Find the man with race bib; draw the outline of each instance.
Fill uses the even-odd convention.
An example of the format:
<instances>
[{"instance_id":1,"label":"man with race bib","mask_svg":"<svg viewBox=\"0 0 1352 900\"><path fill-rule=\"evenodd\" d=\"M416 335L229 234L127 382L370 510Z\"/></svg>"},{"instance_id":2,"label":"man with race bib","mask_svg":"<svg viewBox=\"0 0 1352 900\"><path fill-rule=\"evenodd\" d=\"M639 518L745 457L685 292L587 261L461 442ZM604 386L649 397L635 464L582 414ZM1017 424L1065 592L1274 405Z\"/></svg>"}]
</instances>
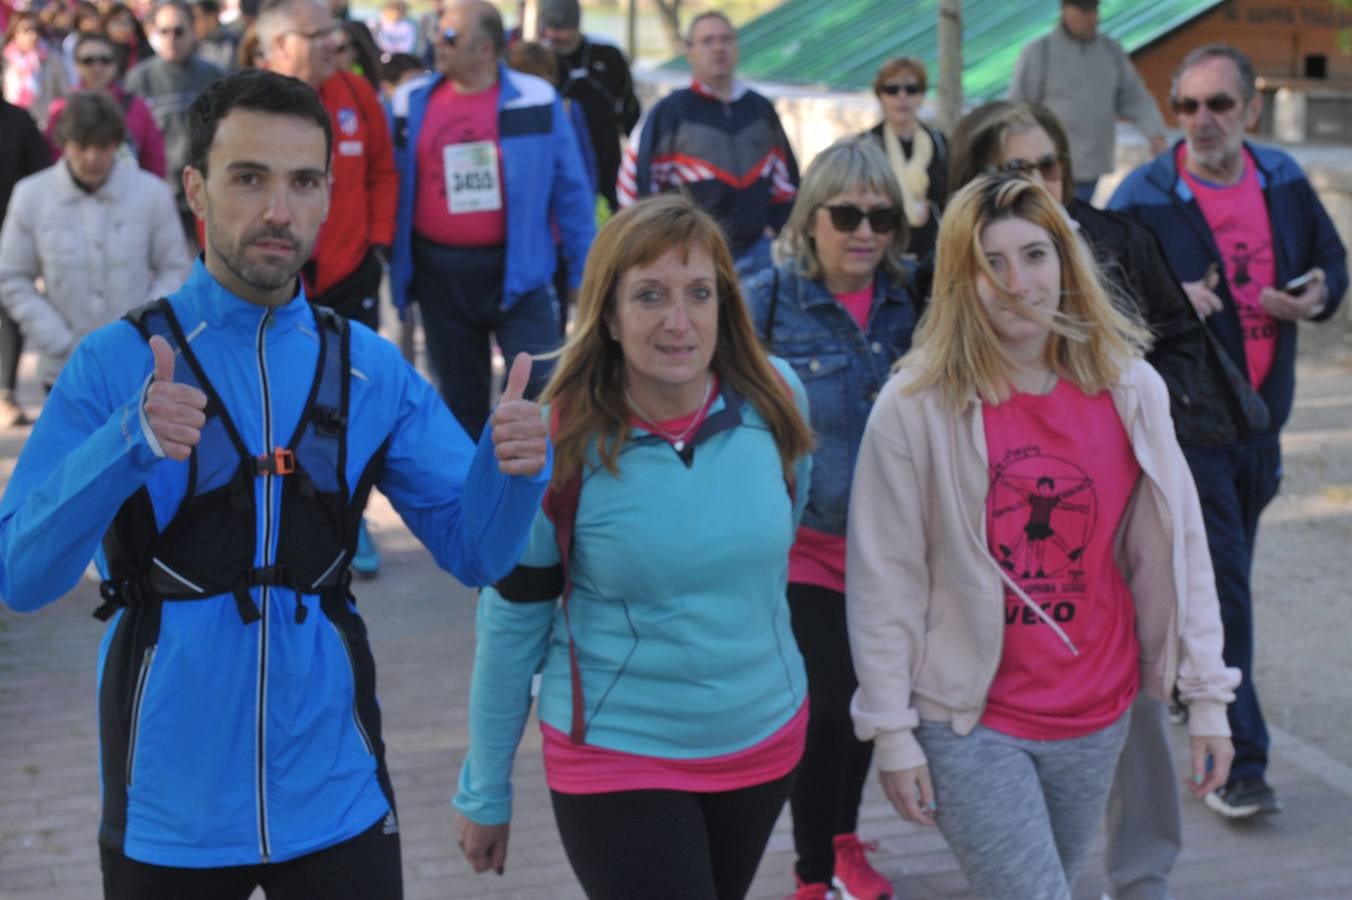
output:
<instances>
[{"instance_id":1,"label":"man with race bib","mask_svg":"<svg viewBox=\"0 0 1352 900\"><path fill-rule=\"evenodd\" d=\"M438 75L415 90L393 110L395 154L401 182L391 280L394 303L401 308L411 300L419 303L434 380L448 406L471 435L479 435L488 414L492 372L490 334L508 358L523 350L535 355L553 349L558 340L558 321L551 284L555 268L554 228L560 233L572 291L576 290L594 233L592 196L575 138L556 91L543 80L506 69L499 61L504 41L502 21L494 7L479 0L462 0L447 7L440 18L435 51ZM536 364L526 396L533 397L546 381L551 367Z\"/></svg>"}]
</instances>

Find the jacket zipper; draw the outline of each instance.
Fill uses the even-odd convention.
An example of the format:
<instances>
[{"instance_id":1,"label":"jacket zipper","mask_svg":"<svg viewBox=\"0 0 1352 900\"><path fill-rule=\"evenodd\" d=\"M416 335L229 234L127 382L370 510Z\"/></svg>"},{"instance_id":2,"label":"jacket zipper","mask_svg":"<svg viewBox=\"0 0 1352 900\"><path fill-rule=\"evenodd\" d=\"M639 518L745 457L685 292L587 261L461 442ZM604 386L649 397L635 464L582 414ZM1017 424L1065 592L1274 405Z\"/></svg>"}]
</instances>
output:
<instances>
[{"instance_id":1,"label":"jacket zipper","mask_svg":"<svg viewBox=\"0 0 1352 900\"><path fill-rule=\"evenodd\" d=\"M144 652L132 700L131 720L128 741L125 783L129 789L132 784L132 777L137 746L142 703L157 645L150 645Z\"/></svg>"},{"instance_id":2,"label":"jacket zipper","mask_svg":"<svg viewBox=\"0 0 1352 900\"><path fill-rule=\"evenodd\" d=\"M335 623L331 619L329 623L337 635L345 651L353 678L354 692L352 707L352 718L369 755L375 756L375 752L372 742L359 716L357 705L355 664L350 643L341 628Z\"/></svg>"},{"instance_id":3,"label":"jacket zipper","mask_svg":"<svg viewBox=\"0 0 1352 900\"><path fill-rule=\"evenodd\" d=\"M259 657L257 683L256 757L256 797L257 823L261 864L270 862L270 843L267 808L266 763L266 690L268 666L268 635L270 587L264 584L261 588L259 643ZM273 446L270 390L265 350L265 334L272 321L273 311L270 307L260 320L256 337L256 351L262 403L264 452L270 452ZM273 474L267 471L264 475L264 502L263 565L268 567L272 563L273 517Z\"/></svg>"}]
</instances>

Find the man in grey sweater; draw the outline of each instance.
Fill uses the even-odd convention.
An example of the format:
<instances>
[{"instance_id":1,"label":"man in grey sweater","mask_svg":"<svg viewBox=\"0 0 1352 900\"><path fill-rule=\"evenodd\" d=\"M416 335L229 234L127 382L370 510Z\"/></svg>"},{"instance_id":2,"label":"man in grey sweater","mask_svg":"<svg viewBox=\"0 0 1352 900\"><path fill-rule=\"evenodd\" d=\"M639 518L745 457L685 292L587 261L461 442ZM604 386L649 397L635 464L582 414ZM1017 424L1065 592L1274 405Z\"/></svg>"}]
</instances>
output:
<instances>
[{"instance_id":1,"label":"man in grey sweater","mask_svg":"<svg viewBox=\"0 0 1352 900\"><path fill-rule=\"evenodd\" d=\"M1050 32L1026 45L1017 61L1009 93L1010 101L1041 104L1051 110L1063 124L1069 139L1077 198L1089 203L1099 177L1114 168L1115 120L1123 117L1137 126L1149 139L1153 155L1166 149L1165 125L1157 106L1119 42L1098 32L1098 0L1062 0L1060 21Z\"/></svg>"},{"instance_id":2,"label":"man in grey sweater","mask_svg":"<svg viewBox=\"0 0 1352 900\"><path fill-rule=\"evenodd\" d=\"M151 24L151 39L158 55L140 62L127 74L124 86L127 91L144 99L165 139L166 163L166 179L174 191L189 239L195 239L195 226L183 193L182 171L189 161L188 109L202 89L223 76L222 70L196 56L196 37L191 9L181 0L166 0L156 7Z\"/></svg>"}]
</instances>

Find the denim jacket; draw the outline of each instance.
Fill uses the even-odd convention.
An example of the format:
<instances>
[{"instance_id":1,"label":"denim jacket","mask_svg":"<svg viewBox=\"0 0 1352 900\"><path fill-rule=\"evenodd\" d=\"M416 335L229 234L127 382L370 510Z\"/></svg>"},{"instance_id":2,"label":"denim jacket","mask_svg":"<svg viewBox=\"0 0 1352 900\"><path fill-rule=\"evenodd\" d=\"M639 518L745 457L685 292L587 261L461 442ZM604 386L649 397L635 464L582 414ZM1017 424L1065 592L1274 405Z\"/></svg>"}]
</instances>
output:
<instances>
[{"instance_id":1,"label":"denim jacket","mask_svg":"<svg viewBox=\"0 0 1352 900\"><path fill-rule=\"evenodd\" d=\"M909 288L910 270L905 283L897 283L880 267L876 273L873 303L866 333L821 281L801 278L792 262L760 272L743 286L757 331L768 352L789 362L802 381L808 394L811 423L816 439L810 490L802 525L833 535L845 535L852 473L870 410L895 361L909 350L920 307ZM777 291L778 303L770 302Z\"/></svg>"}]
</instances>

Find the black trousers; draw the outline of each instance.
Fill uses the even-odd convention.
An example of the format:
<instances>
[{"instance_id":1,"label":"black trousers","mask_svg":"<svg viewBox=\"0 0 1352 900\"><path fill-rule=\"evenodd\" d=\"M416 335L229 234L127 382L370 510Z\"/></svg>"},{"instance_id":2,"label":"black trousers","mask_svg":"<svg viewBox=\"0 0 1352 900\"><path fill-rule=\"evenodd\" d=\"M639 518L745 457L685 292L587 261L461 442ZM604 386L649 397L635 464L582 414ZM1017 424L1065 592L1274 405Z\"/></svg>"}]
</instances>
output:
<instances>
[{"instance_id":1,"label":"black trousers","mask_svg":"<svg viewBox=\"0 0 1352 900\"><path fill-rule=\"evenodd\" d=\"M0 307L0 392L13 394L17 385L17 374L24 345L23 336L16 322Z\"/></svg>"},{"instance_id":2,"label":"black trousers","mask_svg":"<svg viewBox=\"0 0 1352 900\"><path fill-rule=\"evenodd\" d=\"M195 869L160 866L134 861L120 853L101 846L100 851L105 900L247 900L256 887L261 887L269 900L401 900L403 893L399 833L384 834L385 822L383 818L360 835L330 847L282 863Z\"/></svg>"},{"instance_id":3,"label":"black trousers","mask_svg":"<svg viewBox=\"0 0 1352 900\"><path fill-rule=\"evenodd\" d=\"M344 279L321 294L309 298L313 304L328 307L349 320L360 322L373 330L379 330L379 290L383 269L373 249L369 249L361 264Z\"/></svg>"},{"instance_id":4,"label":"black trousers","mask_svg":"<svg viewBox=\"0 0 1352 900\"><path fill-rule=\"evenodd\" d=\"M860 742L854 734L849 705L857 683L847 636L844 595L824 587L790 582L787 593L792 625L806 667L810 704L805 751L790 798L797 863L796 872L804 883L830 883L834 866L833 836L856 831L860 803L872 756L872 742Z\"/></svg>"},{"instance_id":5,"label":"black trousers","mask_svg":"<svg viewBox=\"0 0 1352 900\"><path fill-rule=\"evenodd\" d=\"M776 780L728 792L696 793L667 790L643 790L581 795L551 792L555 816L567 856L589 900L741 900L749 888L792 782L792 774Z\"/></svg>"}]
</instances>

